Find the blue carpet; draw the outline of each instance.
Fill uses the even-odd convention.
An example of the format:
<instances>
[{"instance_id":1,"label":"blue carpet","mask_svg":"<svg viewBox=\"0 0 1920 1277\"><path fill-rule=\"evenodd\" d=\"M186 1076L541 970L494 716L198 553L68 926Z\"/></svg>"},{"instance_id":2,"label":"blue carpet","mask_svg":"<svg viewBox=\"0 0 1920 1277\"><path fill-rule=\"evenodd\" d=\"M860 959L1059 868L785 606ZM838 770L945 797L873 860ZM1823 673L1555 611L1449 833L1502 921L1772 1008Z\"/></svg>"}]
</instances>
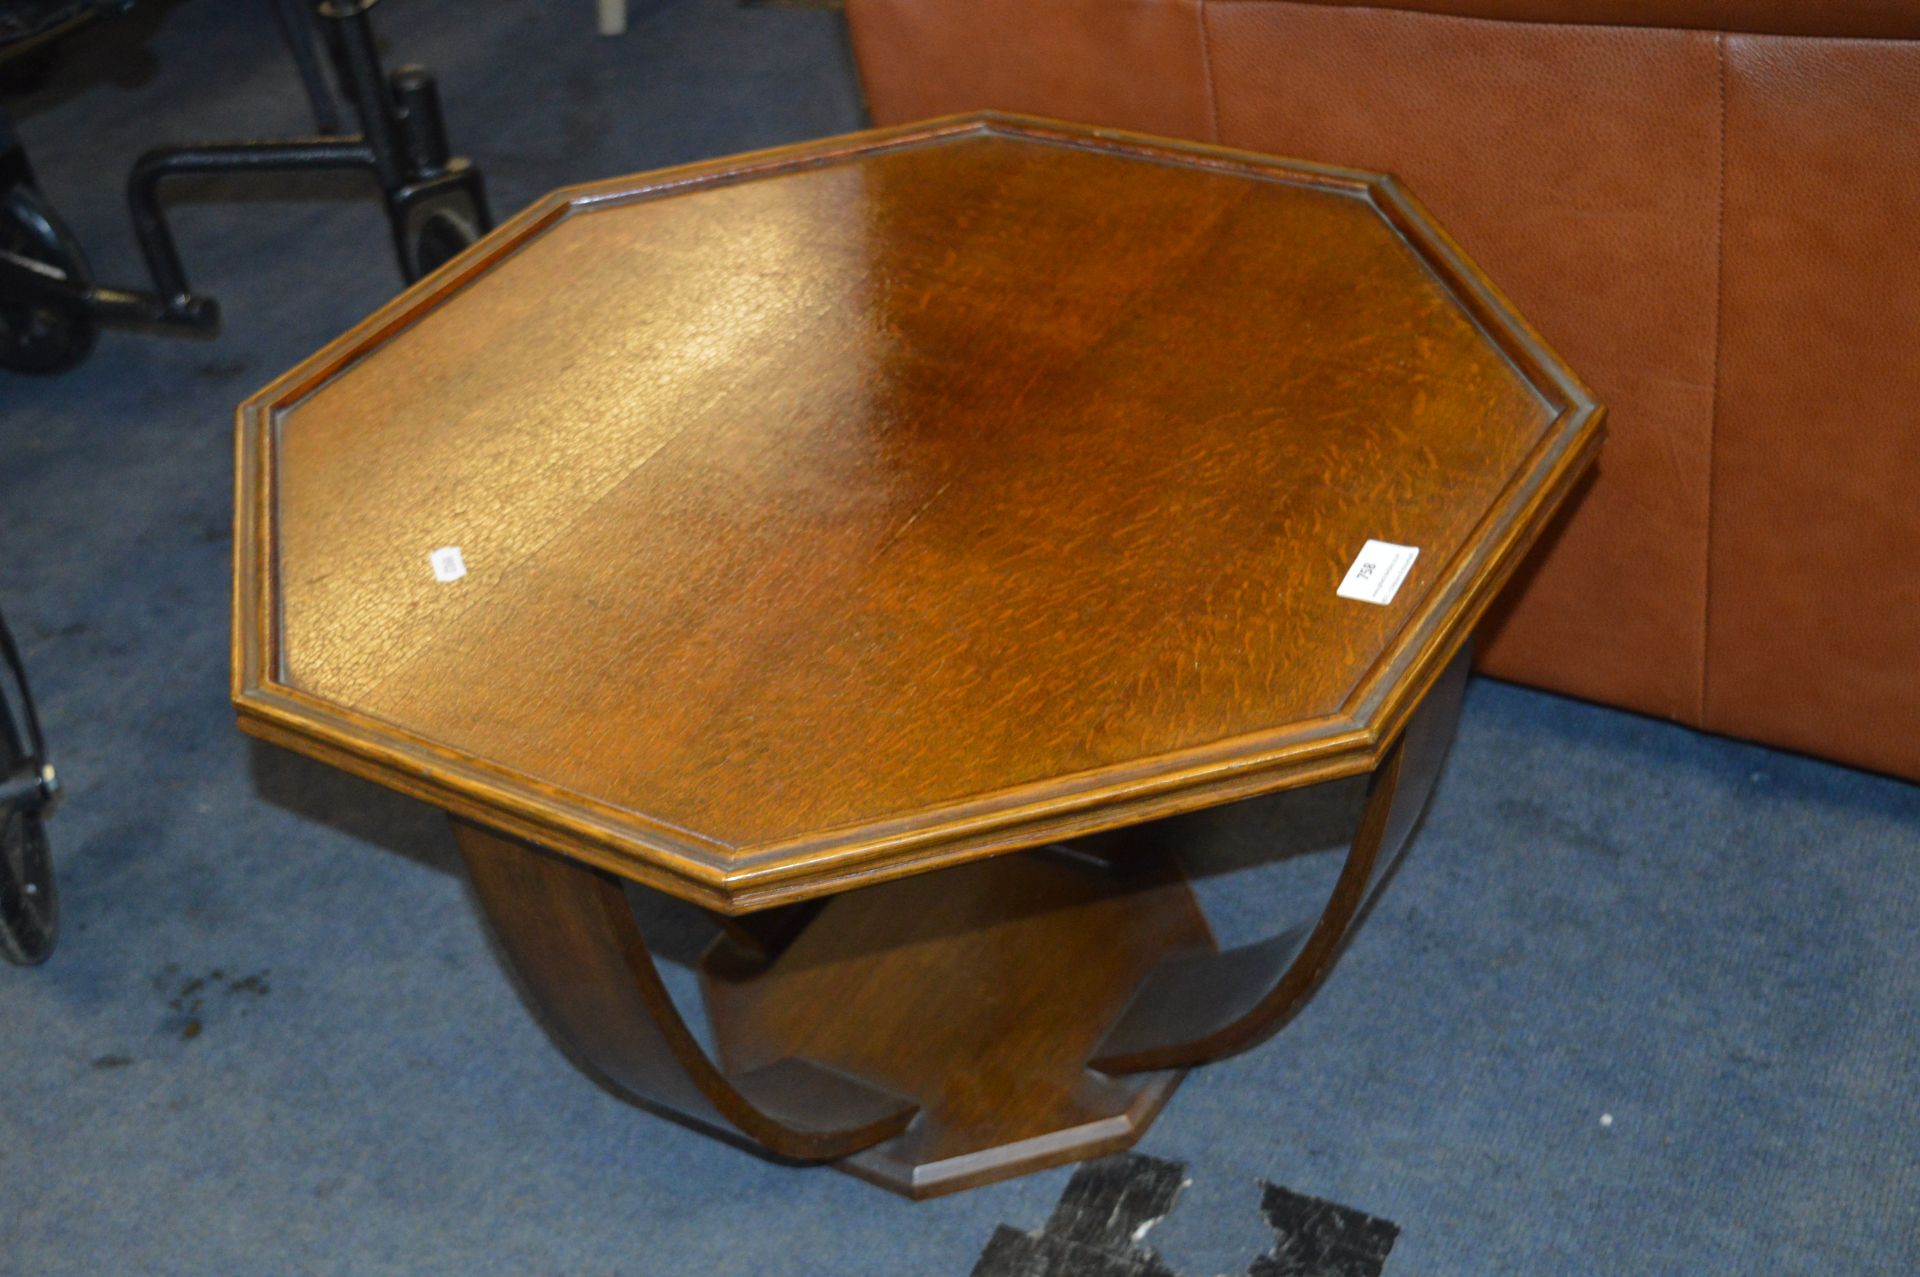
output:
<instances>
[{"instance_id":1,"label":"blue carpet","mask_svg":"<svg viewBox=\"0 0 1920 1277\"><path fill-rule=\"evenodd\" d=\"M177 208L189 271L226 306L226 333L212 342L108 334L82 370L54 381L0 380L0 598L22 641L70 792L52 830L66 910L62 948L44 969L0 969L0 1273L278 1273L967 1274L997 1224L1040 1228L1068 1178L1063 1170L915 1206L828 1170L782 1169L611 1099L552 1050L492 958L435 812L240 738L226 703L231 405L391 295L397 279L375 207L315 184L234 205L191 190ZM1182 1274L1240 1273L1273 1239L1257 1211L1263 1179L1396 1223L1389 1275L1920 1272L1920 788L1511 687L1476 682L1452 762L1411 858L1318 1000L1270 1047L1193 1075L1141 1148L1187 1166L1193 1184L1150 1240ZM630 35L594 39L590 4L394 0L376 14L394 51L440 71L456 145L483 163L503 214L555 185L851 128L861 113L837 15L716 0L636 0ZM306 129L304 107L262 7L196 0L96 29L16 109L46 186L111 280L137 277L119 189L133 155L160 140ZM1248 936L1280 919L1279 869L1228 850L1202 886L1223 932ZM1274 813L1285 837L1318 839L1349 794Z\"/></svg>"}]
</instances>

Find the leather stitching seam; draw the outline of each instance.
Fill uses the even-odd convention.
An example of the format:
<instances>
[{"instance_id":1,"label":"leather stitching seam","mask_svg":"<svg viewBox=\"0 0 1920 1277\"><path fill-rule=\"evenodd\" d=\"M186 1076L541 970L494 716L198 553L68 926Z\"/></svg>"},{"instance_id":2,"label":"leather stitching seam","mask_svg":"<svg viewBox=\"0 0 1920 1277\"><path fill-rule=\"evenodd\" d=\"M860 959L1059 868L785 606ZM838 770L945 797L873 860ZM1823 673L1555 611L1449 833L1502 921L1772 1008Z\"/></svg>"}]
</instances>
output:
<instances>
[{"instance_id":1,"label":"leather stitching seam","mask_svg":"<svg viewBox=\"0 0 1920 1277\"><path fill-rule=\"evenodd\" d=\"M1702 603L1700 682L1697 715L1701 727L1709 727L1708 714L1710 679L1713 565L1715 547L1714 534L1715 478L1718 462L1718 429L1721 410L1721 377L1725 319L1726 229L1728 127L1726 33L1715 34L1718 94L1718 185L1715 228L1715 293L1712 378L1711 383L1707 468Z\"/></svg>"},{"instance_id":2,"label":"leather stitching seam","mask_svg":"<svg viewBox=\"0 0 1920 1277\"><path fill-rule=\"evenodd\" d=\"M1206 18L1207 0L1196 0L1195 8L1203 86L1207 100L1211 133L1210 141L1217 144L1221 142L1219 106L1212 67L1210 34Z\"/></svg>"}]
</instances>

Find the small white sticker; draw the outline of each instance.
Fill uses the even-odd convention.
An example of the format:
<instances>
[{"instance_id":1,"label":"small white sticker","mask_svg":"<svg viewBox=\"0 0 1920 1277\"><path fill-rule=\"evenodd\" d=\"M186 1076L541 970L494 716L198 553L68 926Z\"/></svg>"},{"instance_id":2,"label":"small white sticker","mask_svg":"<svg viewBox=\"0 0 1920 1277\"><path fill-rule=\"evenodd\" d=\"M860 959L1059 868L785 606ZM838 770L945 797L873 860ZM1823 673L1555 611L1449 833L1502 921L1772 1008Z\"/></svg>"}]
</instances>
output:
<instances>
[{"instance_id":1,"label":"small white sticker","mask_svg":"<svg viewBox=\"0 0 1920 1277\"><path fill-rule=\"evenodd\" d=\"M430 553L430 562L436 579L443 583L453 582L465 576L466 570L460 546L444 546Z\"/></svg>"},{"instance_id":2,"label":"small white sticker","mask_svg":"<svg viewBox=\"0 0 1920 1277\"><path fill-rule=\"evenodd\" d=\"M1337 591L1339 596L1379 605L1390 604L1420 553L1418 548L1369 539L1346 574Z\"/></svg>"}]
</instances>

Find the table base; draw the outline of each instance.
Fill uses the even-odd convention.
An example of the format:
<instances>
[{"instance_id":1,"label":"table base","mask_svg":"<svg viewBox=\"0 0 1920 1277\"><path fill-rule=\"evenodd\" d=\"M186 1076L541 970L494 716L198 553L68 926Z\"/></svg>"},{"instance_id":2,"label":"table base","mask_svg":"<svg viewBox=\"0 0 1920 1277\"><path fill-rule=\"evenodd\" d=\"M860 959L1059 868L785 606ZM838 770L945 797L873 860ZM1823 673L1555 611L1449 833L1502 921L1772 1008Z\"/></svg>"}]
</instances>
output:
<instances>
[{"instance_id":1,"label":"table base","mask_svg":"<svg viewBox=\"0 0 1920 1277\"><path fill-rule=\"evenodd\" d=\"M1311 997L1418 823L1452 734L1468 663L1461 651L1377 767L1340 877L1319 914L1260 943L1218 951L1162 825L1135 826L1122 839L1014 853L867 887L823 902L731 918L701 961L701 988L719 1059L710 1058L665 989L621 881L609 873L456 819L455 830L479 901L531 1001L576 1060L632 1098L781 1159L827 1163L909 1197L923 1198L1126 1148L1141 1136L1189 1067L1246 1050L1270 1038Z\"/></svg>"},{"instance_id":2,"label":"table base","mask_svg":"<svg viewBox=\"0 0 1920 1277\"><path fill-rule=\"evenodd\" d=\"M703 965L703 985L722 1063L731 1071L748 1071L782 1058L805 1058L915 1099L919 1112L903 1133L837 1163L842 1169L910 1197L927 1197L1132 1146L1185 1073L1174 1069L1111 1077L1086 1065L1149 972L1178 956L1214 953L1212 936L1184 879L1170 863L1136 874L1063 848L1006 856L864 889L833 898L803 933L770 962L758 965L731 940L718 942Z\"/></svg>"}]
</instances>

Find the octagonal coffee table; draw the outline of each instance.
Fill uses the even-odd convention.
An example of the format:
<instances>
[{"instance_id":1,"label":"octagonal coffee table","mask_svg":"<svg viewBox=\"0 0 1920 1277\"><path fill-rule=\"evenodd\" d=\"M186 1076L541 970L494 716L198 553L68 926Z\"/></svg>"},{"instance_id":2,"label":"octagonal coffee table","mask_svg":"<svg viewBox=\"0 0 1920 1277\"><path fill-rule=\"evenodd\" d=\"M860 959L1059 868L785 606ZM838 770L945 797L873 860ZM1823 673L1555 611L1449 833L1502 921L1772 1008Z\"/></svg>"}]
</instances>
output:
<instances>
[{"instance_id":1,"label":"octagonal coffee table","mask_svg":"<svg viewBox=\"0 0 1920 1277\"><path fill-rule=\"evenodd\" d=\"M527 994L576 1057L637 1100L786 1159L827 1162L921 1197L1131 1145L1190 1066L1259 1044L1310 994L1415 822L1451 734L1472 627L1594 455L1602 416L1586 392L1400 187L1380 176L1026 119L982 115L874 132L556 192L250 400L240 411L233 695L243 729L447 809L479 899ZM1323 909L1270 941L1219 952L1174 856L1161 818L1364 772L1372 777L1350 853ZM700 969L711 1053L663 986L627 893L631 883L695 903L725 924Z\"/></svg>"}]
</instances>

